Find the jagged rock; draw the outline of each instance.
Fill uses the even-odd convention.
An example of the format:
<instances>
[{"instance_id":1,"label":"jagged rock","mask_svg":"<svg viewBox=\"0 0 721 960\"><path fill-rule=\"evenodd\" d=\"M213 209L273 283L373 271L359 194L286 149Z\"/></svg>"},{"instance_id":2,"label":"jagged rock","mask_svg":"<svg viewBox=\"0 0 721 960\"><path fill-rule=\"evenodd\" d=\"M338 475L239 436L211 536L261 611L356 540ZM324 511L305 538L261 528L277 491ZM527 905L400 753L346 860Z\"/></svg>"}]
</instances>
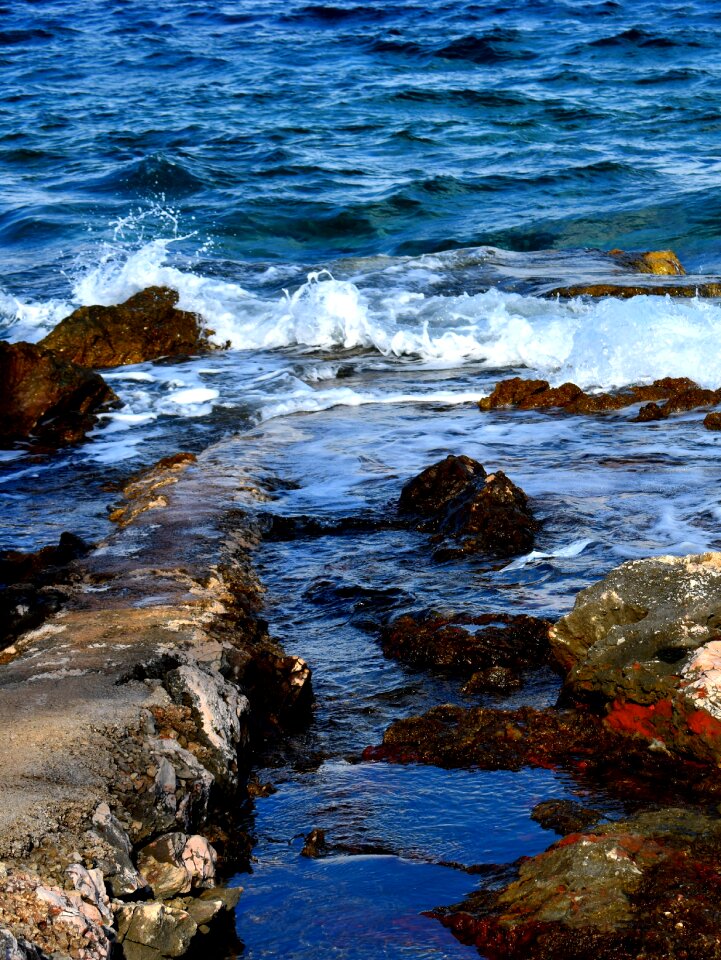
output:
<instances>
[{"instance_id":1,"label":"jagged rock","mask_svg":"<svg viewBox=\"0 0 721 960\"><path fill-rule=\"evenodd\" d=\"M550 622L525 615L487 614L476 616L461 615L457 617L431 612L420 617L404 614L393 621L381 633L381 644L385 655L419 668L434 668L465 677L476 674L474 685L478 689L482 688L484 680L480 674L485 671L487 685L491 688L506 684L509 678L488 672L493 668L505 668L514 675L525 669L542 666L550 661L550 646L548 640ZM474 631L468 627L479 628Z\"/></svg>"},{"instance_id":2,"label":"jagged rock","mask_svg":"<svg viewBox=\"0 0 721 960\"><path fill-rule=\"evenodd\" d=\"M479 551L504 556L526 552L532 548L537 525L529 508L526 494L500 471L488 475L481 464L469 458L450 455L445 460L431 466L407 483L402 490L398 507L400 513L418 521L418 529L435 534L434 542L443 544L435 553L440 560Z\"/></svg>"},{"instance_id":3,"label":"jagged rock","mask_svg":"<svg viewBox=\"0 0 721 960\"><path fill-rule=\"evenodd\" d=\"M189 892L192 887L209 887L213 885L217 858L216 852L204 837L197 835L189 836L178 831L163 836L142 848L138 855L138 866L152 888L155 898L166 899Z\"/></svg>"},{"instance_id":4,"label":"jagged rock","mask_svg":"<svg viewBox=\"0 0 721 960\"><path fill-rule=\"evenodd\" d=\"M294 656L282 656L269 651L260 651L246 664L242 679L243 686L252 705L254 721L262 725L268 731L288 731L301 729L307 725L311 718L314 699L311 670L302 658Z\"/></svg>"},{"instance_id":5,"label":"jagged rock","mask_svg":"<svg viewBox=\"0 0 721 960\"><path fill-rule=\"evenodd\" d=\"M591 698L606 704L605 724L618 733L642 737L664 749L716 764L721 760L721 553L711 553L684 557L662 557L625 563L577 596L574 608L551 629L551 644L558 661L568 672L565 690L576 699Z\"/></svg>"},{"instance_id":6,"label":"jagged rock","mask_svg":"<svg viewBox=\"0 0 721 960\"><path fill-rule=\"evenodd\" d=\"M611 393L587 393L575 384L566 383L558 387L551 387L547 381L514 377L497 383L492 393L479 401L479 408L484 411L505 407L514 407L522 410L558 408L573 414L589 414L618 410L639 403L645 403L635 420L645 422L664 419L672 413L721 403L721 391L705 390L687 378L664 378L647 385L636 385ZM657 401L667 401L660 406Z\"/></svg>"},{"instance_id":7,"label":"jagged rock","mask_svg":"<svg viewBox=\"0 0 721 960\"><path fill-rule=\"evenodd\" d=\"M205 670L196 666L182 665L167 673L163 681L175 703L189 707L199 732L210 752L209 761L211 770L219 783L231 785L237 781L238 758L239 750L248 743L249 702L234 685L226 681L219 672L209 669Z\"/></svg>"},{"instance_id":8,"label":"jagged rock","mask_svg":"<svg viewBox=\"0 0 721 960\"><path fill-rule=\"evenodd\" d=\"M103 368L144 362L162 357L201 353L212 349L199 317L194 314L178 310L176 306L179 298L177 292L163 287L149 287L119 305L81 307L60 322L41 342L42 346L52 350L60 357L86 367Z\"/></svg>"},{"instance_id":9,"label":"jagged rock","mask_svg":"<svg viewBox=\"0 0 721 960\"><path fill-rule=\"evenodd\" d=\"M133 948L144 947L156 951L158 956L167 957L178 957L185 954L199 926L187 911L167 905L153 902L125 905L119 909L116 917L119 943L121 943L127 960L143 960L148 954Z\"/></svg>"},{"instance_id":10,"label":"jagged rock","mask_svg":"<svg viewBox=\"0 0 721 960\"><path fill-rule=\"evenodd\" d=\"M116 395L99 374L83 368L38 345L22 342L11 344L0 341L0 446L7 446L20 439L30 438L54 446L78 441L96 424L98 412L118 402Z\"/></svg>"},{"instance_id":11,"label":"jagged rock","mask_svg":"<svg viewBox=\"0 0 721 960\"><path fill-rule=\"evenodd\" d=\"M603 960L667 960L672 957L690 960L718 960L721 954L718 860L721 850L721 820L695 812L672 808L649 812L568 836L540 855L521 862L517 879L501 889L478 891L456 906L432 912L464 942L474 944L481 953L502 960L581 960L590 956Z\"/></svg>"}]
</instances>

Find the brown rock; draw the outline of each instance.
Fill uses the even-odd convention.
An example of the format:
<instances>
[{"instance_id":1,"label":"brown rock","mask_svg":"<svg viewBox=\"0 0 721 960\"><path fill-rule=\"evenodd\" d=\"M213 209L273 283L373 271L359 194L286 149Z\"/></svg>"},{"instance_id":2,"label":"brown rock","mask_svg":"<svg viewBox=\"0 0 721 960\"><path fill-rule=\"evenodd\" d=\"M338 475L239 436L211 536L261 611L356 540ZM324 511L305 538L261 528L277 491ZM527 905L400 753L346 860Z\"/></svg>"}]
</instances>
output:
<instances>
[{"instance_id":1,"label":"brown rock","mask_svg":"<svg viewBox=\"0 0 721 960\"><path fill-rule=\"evenodd\" d=\"M721 413L717 412L713 412L706 415L703 422L704 427L709 430L716 431L721 430Z\"/></svg>"},{"instance_id":2,"label":"brown rock","mask_svg":"<svg viewBox=\"0 0 721 960\"><path fill-rule=\"evenodd\" d=\"M550 622L525 615L489 614L474 617L464 616L454 617L431 613L417 618L407 614L393 621L381 634L381 644L385 655L416 667L441 669L457 675L466 676L495 667L507 668L511 674L549 662L550 648L548 641ZM490 675L486 677L489 687L503 686L506 681L500 674ZM474 682L479 689L483 679L477 675ZM467 627L478 627L474 632Z\"/></svg>"},{"instance_id":3,"label":"brown rock","mask_svg":"<svg viewBox=\"0 0 721 960\"><path fill-rule=\"evenodd\" d=\"M548 800L536 804L531 812L531 817L545 829L553 830L562 835L579 832L595 824L602 819L602 815L599 811L587 808L574 801L568 800Z\"/></svg>"},{"instance_id":4,"label":"brown rock","mask_svg":"<svg viewBox=\"0 0 721 960\"><path fill-rule=\"evenodd\" d=\"M450 456L428 468L404 486L398 505L399 512L419 519L418 529L435 534L434 542L453 541L453 546L446 542L435 554L438 560L480 551L502 556L525 552L531 549L537 525L529 508L526 494L500 471L488 476L481 464L467 457Z\"/></svg>"},{"instance_id":5,"label":"brown rock","mask_svg":"<svg viewBox=\"0 0 721 960\"><path fill-rule=\"evenodd\" d=\"M679 298L717 298L721 297L721 283L704 281L698 283L686 282L682 284L678 283L670 283L661 285L601 283L597 284L580 284L555 288L544 295L549 297L574 298L582 296L588 296L597 298L604 297L631 298L637 296L669 296Z\"/></svg>"},{"instance_id":6,"label":"brown rock","mask_svg":"<svg viewBox=\"0 0 721 960\"><path fill-rule=\"evenodd\" d=\"M613 248L609 253L617 263L627 269L640 273L658 275L685 275L686 272L675 253L671 250L638 252L628 252Z\"/></svg>"},{"instance_id":7,"label":"brown rock","mask_svg":"<svg viewBox=\"0 0 721 960\"><path fill-rule=\"evenodd\" d=\"M194 314L177 310L178 293L165 287L150 287L133 296L122 304L108 307L98 305L79 308L59 323L40 343L61 357L87 367L102 368L138 363L163 357L202 353L212 349L199 317Z\"/></svg>"},{"instance_id":8,"label":"brown rock","mask_svg":"<svg viewBox=\"0 0 721 960\"><path fill-rule=\"evenodd\" d=\"M40 346L22 342L13 344L1 342L0 347L0 446L7 446L17 439L32 438L52 446L79 441L97 421L96 412L117 402L116 395L98 374L81 368Z\"/></svg>"}]
</instances>

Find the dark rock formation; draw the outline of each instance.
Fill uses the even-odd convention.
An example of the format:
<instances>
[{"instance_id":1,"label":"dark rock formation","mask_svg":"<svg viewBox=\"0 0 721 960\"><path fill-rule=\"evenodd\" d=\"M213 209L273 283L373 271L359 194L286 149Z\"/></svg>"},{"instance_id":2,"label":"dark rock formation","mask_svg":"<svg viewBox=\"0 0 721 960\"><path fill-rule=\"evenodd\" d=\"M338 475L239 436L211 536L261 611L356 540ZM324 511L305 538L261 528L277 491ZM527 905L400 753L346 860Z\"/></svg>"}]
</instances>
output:
<instances>
[{"instance_id":1,"label":"dark rock formation","mask_svg":"<svg viewBox=\"0 0 721 960\"><path fill-rule=\"evenodd\" d=\"M602 815L599 811L587 808L574 801L560 800L543 801L535 805L531 813L531 818L537 822L545 829L549 829L563 835L581 831L595 824L602 819Z\"/></svg>"},{"instance_id":2,"label":"dark rock formation","mask_svg":"<svg viewBox=\"0 0 721 960\"><path fill-rule=\"evenodd\" d=\"M436 552L436 558L443 559L471 553L484 552L499 556L507 556L526 552L532 548L537 525L529 508L526 494L501 472L487 475L482 465L468 457L450 456L429 467L406 484L401 493L398 508L400 513L416 521L418 529L434 534L434 542L442 545Z\"/></svg>"},{"instance_id":3,"label":"dark rock formation","mask_svg":"<svg viewBox=\"0 0 721 960\"><path fill-rule=\"evenodd\" d=\"M31 438L51 446L75 442L97 423L96 412L118 401L117 397L100 375L80 367L39 346L23 342L11 344L0 342L0 446L7 446L20 439Z\"/></svg>"},{"instance_id":4,"label":"dark rock formation","mask_svg":"<svg viewBox=\"0 0 721 960\"><path fill-rule=\"evenodd\" d=\"M475 617L465 616L454 617L431 613L417 618L407 614L396 619L380 633L384 655L422 669L434 668L469 680L464 692L513 689L521 685L520 671L540 667L551 660L548 632L551 625L548 621L524 615L490 614Z\"/></svg>"},{"instance_id":5,"label":"dark rock formation","mask_svg":"<svg viewBox=\"0 0 721 960\"><path fill-rule=\"evenodd\" d=\"M704 419L703 424L706 429L714 431L721 430L721 413L717 412L713 412L706 415Z\"/></svg>"},{"instance_id":6,"label":"dark rock formation","mask_svg":"<svg viewBox=\"0 0 721 960\"><path fill-rule=\"evenodd\" d=\"M87 367L102 368L138 363L162 357L195 354L212 349L199 316L176 309L178 293L165 287L150 287L131 297L122 304L114 306L89 306L79 308L59 323L40 343L62 358Z\"/></svg>"},{"instance_id":7,"label":"dark rock formation","mask_svg":"<svg viewBox=\"0 0 721 960\"><path fill-rule=\"evenodd\" d=\"M688 378L666 378L658 380L650 385L633 386L611 393L589 394L573 383L566 383L558 387L551 387L545 380L531 380L515 377L498 383L491 394L479 401L480 410L486 411L502 407L513 407L523 410L558 408L572 414L588 414L617 410L639 403L645 403L635 420L645 422L665 419L669 414L714 405L721 403L721 390L704 390ZM666 401L661 406L658 401Z\"/></svg>"},{"instance_id":8,"label":"dark rock formation","mask_svg":"<svg viewBox=\"0 0 721 960\"><path fill-rule=\"evenodd\" d=\"M21 634L38 626L49 616L62 607L67 595L67 585L77 577L72 564L89 551L90 546L72 534L63 532L57 546L49 546L32 553L17 551L0 551L0 651L6 648Z\"/></svg>"},{"instance_id":9,"label":"dark rock formation","mask_svg":"<svg viewBox=\"0 0 721 960\"><path fill-rule=\"evenodd\" d=\"M688 960L718 960L721 956L721 878L718 867L721 850L721 819L682 809L666 808L569 835L538 856L522 861L517 879L501 889L480 890L456 906L432 912L463 942L475 945L483 955L498 960L621 960L684 958Z\"/></svg>"}]
</instances>

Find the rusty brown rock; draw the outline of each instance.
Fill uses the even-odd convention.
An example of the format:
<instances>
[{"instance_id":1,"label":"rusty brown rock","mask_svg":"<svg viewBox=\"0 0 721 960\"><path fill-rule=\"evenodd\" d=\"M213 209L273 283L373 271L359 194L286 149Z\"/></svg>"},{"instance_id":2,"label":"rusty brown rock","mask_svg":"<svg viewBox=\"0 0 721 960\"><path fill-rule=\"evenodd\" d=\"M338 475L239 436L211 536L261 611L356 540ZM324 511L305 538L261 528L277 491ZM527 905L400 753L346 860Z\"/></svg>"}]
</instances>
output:
<instances>
[{"instance_id":1,"label":"rusty brown rock","mask_svg":"<svg viewBox=\"0 0 721 960\"><path fill-rule=\"evenodd\" d=\"M721 283L713 281L702 282L668 283L663 285L653 284L631 284L609 283L585 284L558 287L544 294L549 297L573 298L584 296L597 298L606 297L614 297L625 299L640 296L667 296L679 298L721 298Z\"/></svg>"},{"instance_id":2,"label":"rusty brown rock","mask_svg":"<svg viewBox=\"0 0 721 960\"><path fill-rule=\"evenodd\" d=\"M721 430L721 413L717 412L713 412L706 415L703 422L704 427L709 430L716 431Z\"/></svg>"},{"instance_id":3,"label":"rusty brown rock","mask_svg":"<svg viewBox=\"0 0 721 960\"><path fill-rule=\"evenodd\" d=\"M609 255L621 266L625 269L639 273L658 275L685 275L686 271L675 253L670 250L638 252L628 252L616 248L609 251Z\"/></svg>"},{"instance_id":4,"label":"rusty brown rock","mask_svg":"<svg viewBox=\"0 0 721 960\"><path fill-rule=\"evenodd\" d=\"M79 308L59 323L42 341L41 345L54 351L58 356L86 367L101 368L144 362L162 357L202 353L212 349L200 318L194 314L177 309L178 295L176 291L162 287L149 287L119 305L111 306L96 305Z\"/></svg>"},{"instance_id":5,"label":"rusty brown rock","mask_svg":"<svg viewBox=\"0 0 721 960\"><path fill-rule=\"evenodd\" d=\"M79 441L97 422L97 412L117 402L117 397L101 376L64 359L41 346L22 342L11 344L2 342L0 346L0 446L6 446L19 439L31 438L52 446Z\"/></svg>"}]
</instances>

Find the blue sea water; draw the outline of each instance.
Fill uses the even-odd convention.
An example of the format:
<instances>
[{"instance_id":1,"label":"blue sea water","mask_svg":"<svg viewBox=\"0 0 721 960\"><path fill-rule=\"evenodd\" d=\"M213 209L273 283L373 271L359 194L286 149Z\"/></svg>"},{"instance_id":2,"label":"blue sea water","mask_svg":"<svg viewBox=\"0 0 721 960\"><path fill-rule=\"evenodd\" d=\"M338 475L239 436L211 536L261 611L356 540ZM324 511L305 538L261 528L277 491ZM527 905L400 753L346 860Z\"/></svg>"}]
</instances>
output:
<instances>
[{"instance_id":1,"label":"blue sea water","mask_svg":"<svg viewBox=\"0 0 721 960\"><path fill-rule=\"evenodd\" d=\"M609 268L597 250L674 248L690 272L721 273L721 9L717 3L634 0L400 0L376 2L285 0L84 0L0 0L0 338L36 340L79 304L119 302L151 283L170 285L230 349L188 360L142 364L105 373L124 406L105 416L84 444L49 455L21 446L0 456L0 547L36 548L69 529L93 541L107 533L108 483L181 448L198 451L238 434L234 455L249 469L270 469L295 483L267 509L332 517L390 502L404 479L447 452L468 453L522 482L544 524L535 552L497 570L469 561L440 573L413 544L371 538L310 544L266 546L260 554L272 627L290 649L310 659L323 697L314 743L325 758L317 771L269 770L282 781L279 794L258 801L253 823L260 842L237 919L250 957L441 958L473 955L419 912L460 898L476 881L440 862L508 861L540 850L550 839L527 816L535 800L579 793L580 787L548 772L488 775L374 768L346 763L394 717L459 694L386 662L355 623L351 601L319 604L317 594L381 590L399 575L397 610L443 603L559 615L570 607L576 591L628 557L719 548L718 438L693 414L650 425L626 423L627 414L574 420L501 411L481 416L473 402L501 377L518 373L607 388L674 374L721 387L721 307L718 302L641 297L622 302L556 301L538 296L556 283L601 277ZM397 854L306 862L299 858L299 835L318 825L338 840L383 842ZM554 692L541 684L520 696L548 703Z\"/></svg>"}]
</instances>

